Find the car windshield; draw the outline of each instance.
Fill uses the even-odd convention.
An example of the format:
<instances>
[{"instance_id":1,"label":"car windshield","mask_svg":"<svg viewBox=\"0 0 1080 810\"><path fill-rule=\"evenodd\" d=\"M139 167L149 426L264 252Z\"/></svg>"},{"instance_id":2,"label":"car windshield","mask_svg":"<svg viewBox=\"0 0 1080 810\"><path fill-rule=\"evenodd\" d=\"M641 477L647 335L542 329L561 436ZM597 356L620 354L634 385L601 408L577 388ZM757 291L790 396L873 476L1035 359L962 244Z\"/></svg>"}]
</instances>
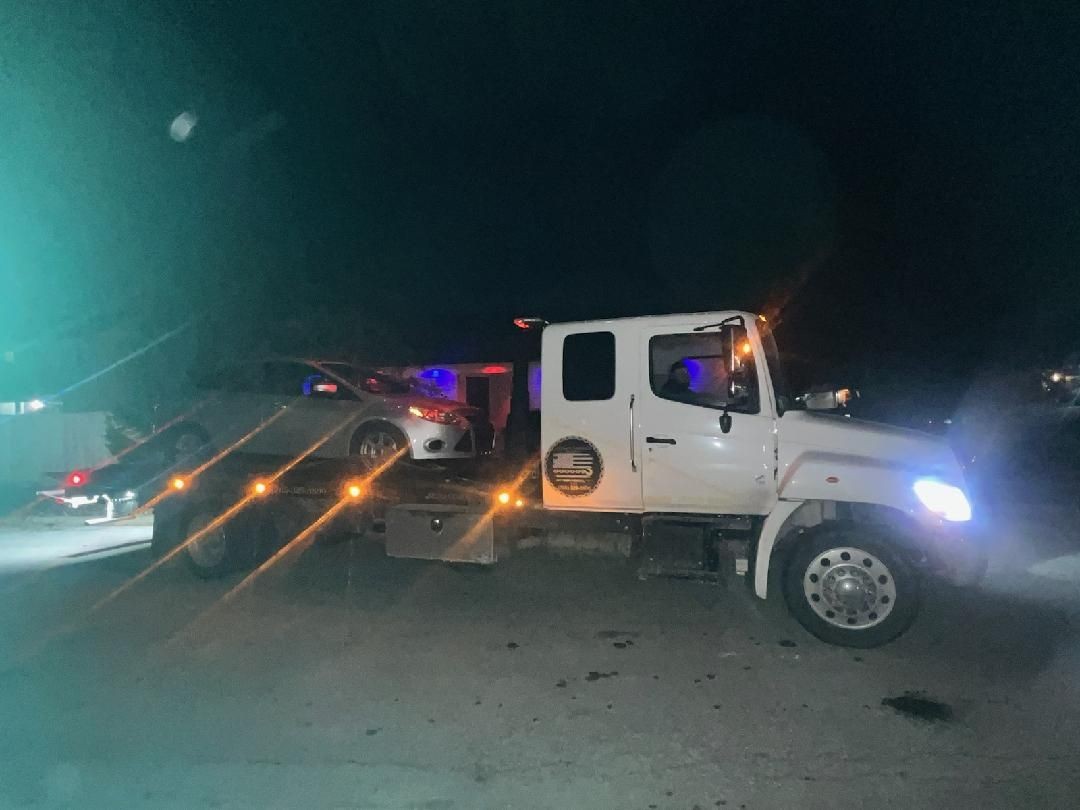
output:
<instances>
[{"instance_id":1,"label":"car windshield","mask_svg":"<svg viewBox=\"0 0 1080 810\"><path fill-rule=\"evenodd\" d=\"M408 382L388 374L371 369L355 366L351 364L342 362L324 362L319 364L327 370L364 391L375 394L384 395L398 396L410 393L412 389Z\"/></svg>"}]
</instances>

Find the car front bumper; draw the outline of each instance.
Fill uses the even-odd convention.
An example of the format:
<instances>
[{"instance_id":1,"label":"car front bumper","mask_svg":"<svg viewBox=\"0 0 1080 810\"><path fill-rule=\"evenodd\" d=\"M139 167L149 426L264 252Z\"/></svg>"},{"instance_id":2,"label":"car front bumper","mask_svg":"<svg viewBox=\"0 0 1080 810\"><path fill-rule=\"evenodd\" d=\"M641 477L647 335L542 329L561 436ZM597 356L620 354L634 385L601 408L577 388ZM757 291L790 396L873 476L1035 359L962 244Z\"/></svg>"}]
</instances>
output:
<instances>
[{"instance_id":1,"label":"car front bumper","mask_svg":"<svg viewBox=\"0 0 1080 810\"><path fill-rule=\"evenodd\" d=\"M441 424L418 419L412 419L402 426L409 438L413 458L417 460L456 459L466 459L492 454L494 447L494 430L490 423L479 419L470 420L469 427Z\"/></svg>"}]
</instances>

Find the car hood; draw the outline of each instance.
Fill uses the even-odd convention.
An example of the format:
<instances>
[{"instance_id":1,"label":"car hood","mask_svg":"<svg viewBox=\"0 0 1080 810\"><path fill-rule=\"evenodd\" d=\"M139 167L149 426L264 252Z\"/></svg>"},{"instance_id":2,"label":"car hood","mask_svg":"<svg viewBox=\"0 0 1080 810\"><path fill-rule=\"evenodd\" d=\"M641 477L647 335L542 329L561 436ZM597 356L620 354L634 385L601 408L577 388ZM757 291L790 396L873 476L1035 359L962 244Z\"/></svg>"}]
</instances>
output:
<instances>
[{"instance_id":1,"label":"car hood","mask_svg":"<svg viewBox=\"0 0 1080 810\"><path fill-rule=\"evenodd\" d=\"M937 474L949 479L960 478L960 468L951 449L945 440L919 431L845 417L840 415L815 413L806 411L794 411L786 414L778 422L779 437L784 454L790 458L804 452L826 453L859 458L876 463L917 469L923 473Z\"/></svg>"},{"instance_id":2,"label":"car hood","mask_svg":"<svg viewBox=\"0 0 1080 810\"><path fill-rule=\"evenodd\" d=\"M459 401L413 394L407 394L394 398L406 407L436 408L464 415L474 415L480 413L480 409Z\"/></svg>"}]
</instances>

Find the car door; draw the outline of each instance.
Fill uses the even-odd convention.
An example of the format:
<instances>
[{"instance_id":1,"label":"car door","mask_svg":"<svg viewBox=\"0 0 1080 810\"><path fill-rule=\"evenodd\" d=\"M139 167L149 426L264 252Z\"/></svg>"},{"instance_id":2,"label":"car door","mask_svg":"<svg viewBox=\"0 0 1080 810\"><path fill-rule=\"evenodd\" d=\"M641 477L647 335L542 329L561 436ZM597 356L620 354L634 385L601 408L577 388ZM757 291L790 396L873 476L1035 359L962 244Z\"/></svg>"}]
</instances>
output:
<instances>
[{"instance_id":1,"label":"car door","mask_svg":"<svg viewBox=\"0 0 1080 810\"><path fill-rule=\"evenodd\" d=\"M204 394L191 420L206 431L214 448L220 450L232 447L234 452L246 453L259 452L259 444L264 438L263 434L273 426L277 410L276 399L265 391L265 384L262 364L257 361L238 364L207 373L199 379L197 384Z\"/></svg>"},{"instance_id":2,"label":"car door","mask_svg":"<svg viewBox=\"0 0 1080 810\"><path fill-rule=\"evenodd\" d=\"M349 435L360 415L361 404L355 391L341 380L308 362L293 360L274 360L264 364L267 390L275 395L278 404L286 406L286 412L279 421L272 426L263 444L269 448L264 452L293 457L303 454L319 457L340 457L347 454Z\"/></svg>"},{"instance_id":3,"label":"car door","mask_svg":"<svg viewBox=\"0 0 1080 810\"><path fill-rule=\"evenodd\" d=\"M638 391L637 326L631 321L554 325L544 331L542 390L543 411L542 430L544 505L552 509L639 512L641 508L641 481L633 434L633 411Z\"/></svg>"},{"instance_id":4,"label":"car door","mask_svg":"<svg viewBox=\"0 0 1080 810\"><path fill-rule=\"evenodd\" d=\"M775 500L775 419L758 368L763 362L742 323L720 327L691 323L683 325L649 326L641 331L639 355L642 359L642 381L636 434L640 443L643 506L646 512L726 514L767 514ZM724 432L722 416L730 416L730 430Z\"/></svg>"}]
</instances>

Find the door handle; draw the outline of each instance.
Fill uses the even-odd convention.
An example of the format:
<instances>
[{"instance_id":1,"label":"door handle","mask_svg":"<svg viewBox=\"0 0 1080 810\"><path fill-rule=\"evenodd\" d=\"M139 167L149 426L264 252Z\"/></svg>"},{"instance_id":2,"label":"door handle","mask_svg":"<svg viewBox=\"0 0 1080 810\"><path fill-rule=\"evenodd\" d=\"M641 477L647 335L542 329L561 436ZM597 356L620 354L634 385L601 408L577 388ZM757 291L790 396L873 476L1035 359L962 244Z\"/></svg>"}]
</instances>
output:
<instances>
[{"instance_id":1,"label":"door handle","mask_svg":"<svg viewBox=\"0 0 1080 810\"><path fill-rule=\"evenodd\" d=\"M631 394L629 405L630 435L630 453L631 467L633 472L637 472L635 442L636 444L635 436L634 413L635 395Z\"/></svg>"},{"instance_id":2,"label":"door handle","mask_svg":"<svg viewBox=\"0 0 1080 810\"><path fill-rule=\"evenodd\" d=\"M673 438L665 437L646 436L646 443L653 444L676 445L677 441Z\"/></svg>"}]
</instances>

